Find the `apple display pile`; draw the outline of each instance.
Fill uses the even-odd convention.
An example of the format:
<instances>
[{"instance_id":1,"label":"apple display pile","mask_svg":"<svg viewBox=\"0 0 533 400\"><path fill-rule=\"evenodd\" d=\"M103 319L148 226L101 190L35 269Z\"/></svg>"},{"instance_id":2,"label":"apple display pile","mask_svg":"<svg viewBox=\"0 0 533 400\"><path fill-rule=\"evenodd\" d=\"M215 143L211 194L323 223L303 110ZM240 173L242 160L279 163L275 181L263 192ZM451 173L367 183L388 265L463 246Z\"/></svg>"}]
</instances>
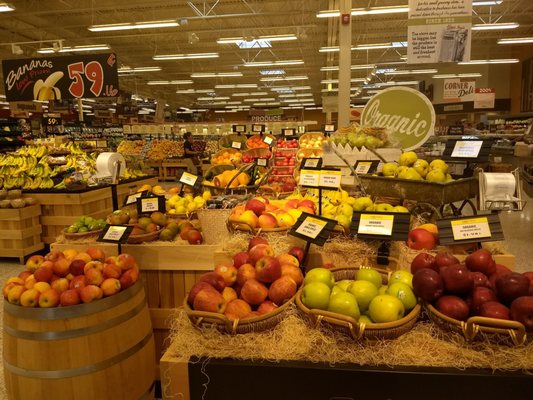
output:
<instances>
[{"instance_id":1,"label":"apple display pile","mask_svg":"<svg viewBox=\"0 0 533 400\"><path fill-rule=\"evenodd\" d=\"M132 286L139 278L139 269L133 256L124 253L117 256L107 257L101 249L90 247L84 253L73 249L68 249L62 252L58 251L52 251L45 256L33 255L26 261L26 269L17 276L9 277L3 287L3 296L9 303L26 307L37 307L46 308L75 305L81 303L89 303L96 300L113 295Z\"/></svg>"},{"instance_id":2,"label":"apple display pile","mask_svg":"<svg viewBox=\"0 0 533 400\"><path fill-rule=\"evenodd\" d=\"M106 226L106 221L102 219L97 219L87 216L82 216L72 223L66 230L67 233L83 233L97 231L102 229Z\"/></svg>"},{"instance_id":3,"label":"apple display pile","mask_svg":"<svg viewBox=\"0 0 533 400\"><path fill-rule=\"evenodd\" d=\"M425 160L418 158L415 152L410 151L408 152L402 153L397 163L389 162L384 164L381 173L384 176L394 178L417 180L423 180L431 182L438 182L442 183L454 180L448 172L449 166L442 160L438 159L434 160L429 163Z\"/></svg>"},{"instance_id":4,"label":"apple display pile","mask_svg":"<svg viewBox=\"0 0 533 400\"><path fill-rule=\"evenodd\" d=\"M428 223L417 226L416 228L409 230L408 237L406 243L408 247L414 250L430 250L434 249L439 242L439 236L438 229L437 225L431 223Z\"/></svg>"},{"instance_id":5,"label":"apple display pile","mask_svg":"<svg viewBox=\"0 0 533 400\"><path fill-rule=\"evenodd\" d=\"M232 264L220 264L215 267L214 271L203 274L198 281L191 289L187 298L187 303L193 310L223 314L230 320L240 320L260 316L273 311L292 299L304 279L302 271L299 267L304 254L303 249L296 247L288 252L275 256L274 251L266 239L256 236L249 240L248 251L236 253L232 258Z\"/></svg>"},{"instance_id":6,"label":"apple display pile","mask_svg":"<svg viewBox=\"0 0 533 400\"><path fill-rule=\"evenodd\" d=\"M334 274L329 268L313 268L306 274L301 292L301 302L310 309L318 309L348 316L361 323L367 324L393 322L402 318L416 306L417 300L411 285L412 275L409 271L399 270L392 273L387 283L383 283L382 276L380 272L372 268L362 268L355 271L355 280L345 280L335 281Z\"/></svg>"},{"instance_id":7,"label":"apple display pile","mask_svg":"<svg viewBox=\"0 0 533 400\"><path fill-rule=\"evenodd\" d=\"M435 256L425 253L418 254L411 263L411 271L413 275L413 289L415 294L423 300L430 303L441 313L455 320L465 321L472 316L478 316L506 320L514 320L523 324L527 331L533 331L533 271L521 273L513 272L504 265L497 264L489 251L485 249L480 249L467 256L465 260L461 262L451 254L446 252L439 252Z\"/></svg>"}]
</instances>

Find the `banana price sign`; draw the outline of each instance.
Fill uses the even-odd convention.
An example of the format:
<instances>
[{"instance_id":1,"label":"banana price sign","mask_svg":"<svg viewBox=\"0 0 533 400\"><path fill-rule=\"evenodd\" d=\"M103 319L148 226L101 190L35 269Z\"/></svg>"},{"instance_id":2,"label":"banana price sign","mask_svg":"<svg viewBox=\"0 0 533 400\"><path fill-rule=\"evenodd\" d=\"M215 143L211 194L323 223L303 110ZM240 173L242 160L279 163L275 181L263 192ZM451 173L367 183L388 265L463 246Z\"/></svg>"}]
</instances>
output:
<instances>
[{"instance_id":1,"label":"banana price sign","mask_svg":"<svg viewBox=\"0 0 533 400\"><path fill-rule=\"evenodd\" d=\"M5 93L7 102L18 101L40 101L82 98L117 97L119 88L116 54L112 53L94 54L10 60L3 60L2 65Z\"/></svg>"}]
</instances>

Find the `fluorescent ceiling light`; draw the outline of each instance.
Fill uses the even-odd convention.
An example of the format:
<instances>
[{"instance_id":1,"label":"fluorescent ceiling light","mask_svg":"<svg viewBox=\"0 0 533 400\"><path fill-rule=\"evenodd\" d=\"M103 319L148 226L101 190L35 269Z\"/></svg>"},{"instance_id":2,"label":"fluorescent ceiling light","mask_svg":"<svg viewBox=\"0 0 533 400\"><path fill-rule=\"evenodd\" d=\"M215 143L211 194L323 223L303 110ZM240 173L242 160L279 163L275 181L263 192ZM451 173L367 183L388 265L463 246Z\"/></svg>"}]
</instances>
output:
<instances>
[{"instance_id":1,"label":"fluorescent ceiling light","mask_svg":"<svg viewBox=\"0 0 533 400\"><path fill-rule=\"evenodd\" d=\"M321 80L321 83L324 84L330 84L339 83L339 80L337 79L324 79L326 80ZM349 81L352 82L366 82L369 80L366 78L353 78Z\"/></svg>"},{"instance_id":2,"label":"fluorescent ceiling light","mask_svg":"<svg viewBox=\"0 0 533 400\"><path fill-rule=\"evenodd\" d=\"M215 85L215 89L226 89L245 88L257 88L257 84L221 84L219 85Z\"/></svg>"},{"instance_id":3,"label":"fluorescent ceiling light","mask_svg":"<svg viewBox=\"0 0 533 400\"><path fill-rule=\"evenodd\" d=\"M529 43L533 43L533 37L518 37L516 38L505 38L499 39L497 43L500 44L516 44Z\"/></svg>"},{"instance_id":4,"label":"fluorescent ceiling light","mask_svg":"<svg viewBox=\"0 0 533 400\"><path fill-rule=\"evenodd\" d=\"M268 66L289 65L299 65L304 64L304 60L279 60L275 61L271 61L251 62L245 62L242 66L249 67L261 67Z\"/></svg>"},{"instance_id":5,"label":"fluorescent ceiling light","mask_svg":"<svg viewBox=\"0 0 533 400\"><path fill-rule=\"evenodd\" d=\"M0 3L0 12L8 12L16 10L14 9L16 8L12 5L8 3Z\"/></svg>"},{"instance_id":6,"label":"fluorescent ceiling light","mask_svg":"<svg viewBox=\"0 0 533 400\"><path fill-rule=\"evenodd\" d=\"M194 59L214 58L218 58L219 57L219 53L191 53L189 54L176 54L160 55L156 55L152 57L152 59L158 61L171 60Z\"/></svg>"},{"instance_id":7,"label":"fluorescent ceiling light","mask_svg":"<svg viewBox=\"0 0 533 400\"><path fill-rule=\"evenodd\" d=\"M395 42L382 43L370 44L366 44L358 45L351 47L351 50L362 50L383 49L403 47L407 47L407 42L403 41L397 41ZM327 46L319 48L319 52L339 52L340 50L339 46Z\"/></svg>"},{"instance_id":8,"label":"fluorescent ceiling light","mask_svg":"<svg viewBox=\"0 0 533 400\"><path fill-rule=\"evenodd\" d=\"M97 45L89 45L69 47L64 47L55 49L53 48L42 48L37 50L37 53L44 54L54 53L79 52L93 51L104 50L109 50L110 46L106 44L99 44Z\"/></svg>"},{"instance_id":9,"label":"fluorescent ceiling light","mask_svg":"<svg viewBox=\"0 0 533 400\"><path fill-rule=\"evenodd\" d=\"M122 68L118 68L118 73L129 73L148 72L155 72L160 71L163 69L160 67L139 67L135 68L127 67L120 67Z\"/></svg>"},{"instance_id":10,"label":"fluorescent ceiling light","mask_svg":"<svg viewBox=\"0 0 533 400\"><path fill-rule=\"evenodd\" d=\"M423 74L433 74L438 72L437 69L421 69L417 70L405 70L387 71L383 73L386 75L402 75Z\"/></svg>"},{"instance_id":11,"label":"fluorescent ceiling light","mask_svg":"<svg viewBox=\"0 0 533 400\"><path fill-rule=\"evenodd\" d=\"M209 96L211 97L200 97L196 99L199 101L210 101L229 100L230 98L231 97L223 96L213 97Z\"/></svg>"},{"instance_id":12,"label":"fluorescent ceiling light","mask_svg":"<svg viewBox=\"0 0 533 400\"><path fill-rule=\"evenodd\" d=\"M176 93L181 94L200 93L209 93L213 92L214 89L178 89L176 92Z\"/></svg>"},{"instance_id":13,"label":"fluorescent ceiling light","mask_svg":"<svg viewBox=\"0 0 533 400\"><path fill-rule=\"evenodd\" d=\"M510 29L514 29L520 26L518 25L520 24L512 22L514 23L494 23L478 24L474 24L471 29L474 30L491 30Z\"/></svg>"},{"instance_id":14,"label":"fluorescent ceiling light","mask_svg":"<svg viewBox=\"0 0 533 400\"><path fill-rule=\"evenodd\" d=\"M483 75L480 73L461 73L457 74L441 74L433 75L432 78L437 79L457 78L477 77L481 77Z\"/></svg>"},{"instance_id":15,"label":"fluorescent ceiling light","mask_svg":"<svg viewBox=\"0 0 533 400\"><path fill-rule=\"evenodd\" d=\"M352 65L351 68L352 70L363 69L372 69L376 67L376 65L372 64L363 64L361 65ZM331 66L327 67L323 67L319 70L322 71L339 71L339 66Z\"/></svg>"},{"instance_id":16,"label":"fluorescent ceiling light","mask_svg":"<svg viewBox=\"0 0 533 400\"><path fill-rule=\"evenodd\" d=\"M147 85L178 85L193 84L193 81L191 80L155 80L153 81L149 81L148 80Z\"/></svg>"},{"instance_id":17,"label":"fluorescent ceiling light","mask_svg":"<svg viewBox=\"0 0 533 400\"><path fill-rule=\"evenodd\" d=\"M285 70L281 69L276 69L272 70L261 70L260 73L262 75L282 75L286 73Z\"/></svg>"},{"instance_id":18,"label":"fluorescent ceiling light","mask_svg":"<svg viewBox=\"0 0 533 400\"><path fill-rule=\"evenodd\" d=\"M311 87L309 86L294 86L290 87L270 87L271 91L288 91L293 90L291 91L306 90L311 90Z\"/></svg>"},{"instance_id":19,"label":"fluorescent ceiling light","mask_svg":"<svg viewBox=\"0 0 533 400\"><path fill-rule=\"evenodd\" d=\"M472 4L474 6L487 6L498 5L502 3L504 1L502 0L481 0L479 1L473 1Z\"/></svg>"},{"instance_id":20,"label":"fluorescent ceiling light","mask_svg":"<svg viewBox=\"0 0 533 400\"><path fill-rule=\"evenodd\" d=\"M244 75L240 72L228 72L226 73L194 73L189 76L192 78L203 78L222 77L241 77Z\"/></svg>"},{"instance_id":21,"label":"fluorescent ceiling light","mask_svg":"<svg viewBox=\"0 0 533 400\"><path fill-rule=\"evenodd\" d=\"M268 92L251 92L249 93L233 93L232 96L237 97L257 96L269 95L268 94Z\"/></svg>"},{"instance_id":22,"label":"fluorescent ceiling light","mask_svg":"<svg viewBox=\"0 0 533 400\"><path fill-rule=\"evenodd\" d=\"M272 42L273 41L284 41L297 40L297 36L294 34L286 34L284 35L267 35L250 38L243 37L221 38L217 39L217 44L238 44L242 42L257 40L264 40Z\"/></svg>"},{"instance_id":23,"label":"fluorescent ceiling light","mask_svg":"<svg viewBox=\"0 0 533 400\"><path fill-rule=\"evenodd\" d=\"M162 20L160 21L151 21L132 23L107 24L99 25L93 25L87 28L88 30L93 32L110 31L126 30L139 29L162 28L169 27L175 27L179 26L178 20Z\"/></svg>"},{"instance_id":24,"label":"fluorescent ceiling light","mask_svg":"<svg viewBox=\"0 0 533 400\"><path fill-rule=\"evenodd\" d=\"M272 77L268 77L260 78L260 81L264 82L277 81L282 81L301 80L307 80L309 76L305 76L301 75L303 76L292 76Z\"/></svg>"},{"instance_id":25,"label":"fluorescent ceiling light","mask_svg":"<svg viewBox=\"0 0 533 400\"><path fill-rule=\"evenodd\" d=\"M487 60L474 60L459 62L456 64L461 65L471 65L490 64L502 64L517 63L520 61L517 59L489 59Z\"/></svg>"}]
</instances>

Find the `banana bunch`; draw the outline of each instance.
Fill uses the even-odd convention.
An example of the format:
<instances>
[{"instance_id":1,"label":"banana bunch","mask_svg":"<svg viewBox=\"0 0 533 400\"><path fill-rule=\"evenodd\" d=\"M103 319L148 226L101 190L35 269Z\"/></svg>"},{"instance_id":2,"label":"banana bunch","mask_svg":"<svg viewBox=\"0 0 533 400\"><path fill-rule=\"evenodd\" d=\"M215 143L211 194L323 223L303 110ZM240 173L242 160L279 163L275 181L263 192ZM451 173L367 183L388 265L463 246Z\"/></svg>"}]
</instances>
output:
<instances>
[{"instance_id":1,"label":"banana bunch","mask_svg":"<svg viewBox=\"0 0 533 400\"><path fill-rule=\"evenodd\" d=\"M48 151L47 147L43 145L32 145L28 146L25 146L19 149L17 153L20 155L27 156L31 156L39 159L46 155Z\"/></svg>"},{"instance_id":2,"label":"banana bunch","mask_svg":"<svg viewBox=\"0 0 533 400\"><path fill-rule=\"evenodd\" d=\"M54 187L54 183L51 178L47 177L46 177L44 178L43 178L38 188L41 189L50 189Z\"/></svg>"},{"instance_id":3,"label":"banana bunch","mask_svg":"<svg viewBox=\"0 0 533 400\"><path fill-rule=\"evenodd\" d=\"M48 164L44 164L39 162L35 166L35 167L30 170L29 173L30 176L39 177L43 178L44 177L49 177L51 176L53 171L52 170Z\"/></svg>"},{"instance_id":4,"label":"banana bunch","mask_svg":"<svg viewBox=\"0 0 533 400\"><path fill-rule=\"evenodd\" d=\"M58 147L67 149L73 155L86 155L85 151L81 148L79 144L73 142L69 142L67 143L63 143Z\"/></svg>"},{"instance_id":5,"label":"banana bunch","mask_svg":"<svg viewBox=\"0 0 533 400\"><path fill-rule=\"evenodd\" d=\"M61 100L61 91L54 86L64 75L64 73L60 71L57 71L49 75L45 81L41 79L37 80L35 84L33 90L34 100L42 101L49 100Z\"/></svg>"},{"instance_id":6,"label":"banana bunch","mask_svg":"<svg viewBox=\"0 0 533 400\"><path fill-rule=\"evenodd\" d=\"M146 176L146 175L142 170L138 169L133 169L126 167L126 168L122 177L120 178L125 179L132 179L134 178Z\"/></svg>"}]
</instances>

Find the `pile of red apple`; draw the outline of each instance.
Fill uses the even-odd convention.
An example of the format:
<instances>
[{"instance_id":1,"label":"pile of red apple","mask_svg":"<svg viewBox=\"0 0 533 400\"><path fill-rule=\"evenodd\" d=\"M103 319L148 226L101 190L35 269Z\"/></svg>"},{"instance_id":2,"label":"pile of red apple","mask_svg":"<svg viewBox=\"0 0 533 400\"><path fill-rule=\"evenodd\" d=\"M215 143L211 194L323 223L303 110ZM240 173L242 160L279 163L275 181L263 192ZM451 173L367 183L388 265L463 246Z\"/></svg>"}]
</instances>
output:
<instances>
[{"instance_id":1,"label":"pile of red apple","mask_svg":"<svg viewBox=\"0 0 533 400\"><path fill-rule=\"evenodd\" d=\"M292 148L296 149L300 146L299 145L298 139L287 140L283 139L278 139L276 143L276 147L279 148Z\"/></svg>"},{"instance_id":2,"label":"pile of red apple","mask_svg":"<svg viewBox=\"0 0 533 400\"><path fill-rule=\"evenodd\" d=\"M268 154L260 156L244 155L242 157L242 162L243 162L247 164L252 163L257 159L259 158L263 159L267 159L267 160L271 158L271 154L269 152Z\"/></svg>"},{"instance_id":3,"label":"pile of red apple","mask_svg":"<svg viewBox=\"0 0 533 400\"><path fill-rule=\"evenodd\" d=\"M89 303L96 300L113 295L132 286L139 279L139 269L133 256L124 253L117 256L107 257L100 248L90 247L84 253L73 249L68 249L64 251L52 251L45 256L33 255L26 261L26 270L15 277L10 277L3 286L3 297L10 303L26 307L36 307L47 308L61 306L70 306L82 303Z\"/></svg>"},{"instance_id":4,"label":"pile of red apple","mask_svg":"<svg viewBox=\"0 0 533 400\"><path fill-rule=\"evenodd\" d=\"M521 273L514 272L505 266L496 263L490 251L483 248L468 255L462 263L450 253L444 252L438 252L435 256L425 253L418 254L411 263L411 271L414 275L412 280L414 293L425 301L430 303L441 313L456 320L465 321L472 316L478 316L506 320L514 320L523 324L528 331L533 331L533 271Z\"/></svg>"},{"instance_id":5,"label":"pile of red apple","mask_svg":"<svg viewBox=\"0 0 533 400\"><path fill-rule=\"evenodd\" d=\"M256 236L249 241L248 251L240 252L232 256L232 264L220 264L215 267L214 271L203 274L191 289L187 299L188 304L193 310L223 314L230 320L241 320L266 314L273 311L293 298L304 279L302 271L299 267L304 255L303 249L296 247L292 248L289 252L275 256L274 251L266 239Z\"/></svg>"}]
</instances>

